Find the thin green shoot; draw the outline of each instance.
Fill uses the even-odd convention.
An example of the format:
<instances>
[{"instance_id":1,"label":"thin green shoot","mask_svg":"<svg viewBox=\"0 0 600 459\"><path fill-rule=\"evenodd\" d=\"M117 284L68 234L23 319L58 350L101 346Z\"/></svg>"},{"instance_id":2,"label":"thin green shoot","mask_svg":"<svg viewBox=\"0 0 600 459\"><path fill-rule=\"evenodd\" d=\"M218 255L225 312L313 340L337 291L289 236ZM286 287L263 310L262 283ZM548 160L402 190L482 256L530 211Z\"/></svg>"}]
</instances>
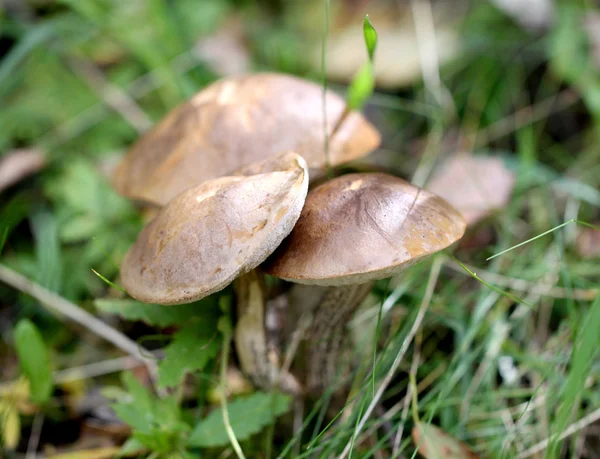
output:
<instances>
[{"instance_id":1,"label":"thin green shoot","mask_svg":"<svg viewBox=\"0 0 600 459\"><path fill-rule=\"evenodd\" d=\"M347 110L345 110L342 119L347 115L348 111L361 109L369 97L373 94L375 85L374 66L374 55L377 43L377 33L366 14L363 21L363 34L369 58L368 62L362 65L352 80L348 88L346 99Z\"/></svg>"},{"instance_id":2,"label":"thin green shoot","mask_svg":"<svg viewBox=\"0 0 600 459\"><path fill-rule=\"evenodd\" d=\"M99 241L97 237L93 237L92 240L94 243L105 255L109 261L118 272L120 269L119 265L114 259L111 254L107 251L103 244Z\"/></svg>"},{"instance_id":3,"label":"thin green shoot","mask_svg":"<svg viewBox=\"0 0 600 459\"><path fill-rule=\"evenodd\" d=\"M118 285L109 280L94 269L91 269L93 273L97 276L103 281L110 286L122 292L127 294L126 290Z\"/></svg>"},{"instance_id":4,"label":"thin green shoot","mask_svg":"<svg viewBox=\"0 0 600 459\"><path fill-rule=\"evenodd\" d=\"M377 33L374 27L370 21L368 14L364 16L363 25L363 34L369 57L369 60L372 64L374 61L374 56L377 44L378 38Z\"/></svg>"},{"instance_id":5,"label":"thin green shoot","mask_svg":"<svg viewBox=\"0 0 600 459\"><path fill-rule=\"evenodd\" d=\"M304 421L296 435L290 440L286 446L281 452L277 458L278 459L283 459L288 453L291 449L300 439L302 433L308 426L308 425L316 415L318 413L323 402L322 400L318 400L310 413L305 417Z\"/></svg>"},{"instance_id":6,"label":"thin green shoot","mask_svg":"<svg viewBox=\"0 0 600 459\"><path fill-rule=\"evenodd\" d=\"M532 304L518 297L495 286L487 282L481 278L474 272L470 269L454 256L450 255L451 258L456 262L469 274L481 283L496 292L510 299L516 303L523 304L531 308L536 307Z\"/></svg>"},{"instance_id":7,"label":"thin green shoot","mask_svg":"<svg viewBox=\"0 0 600 459\"><path fill-rule=\"evenodd\" d=\"M324 3L325 8L323 29L323 33L321 53L322 90L322 104L323 124L324 148L327 172L328 178L332 178L332 172L330 159L328 126L326 102L327 88L326 61L326 45L328 33L329 13L329 0L325 0Z\"/></svg>"},{"instance_id":8,"label":"thin green shoot","mask_svg":"<svg viewBox=\"0 0 600 459\"><path fill-rule=\"evenodd\" d=\"M375 376L376 372L375 370L376 366L377 350L377 343L379 339L380 327L382 318L383 308L385 303L385 299L380 302L379 308L378 315L374 337L373 346L372 375L371 380L372 392L373 398L375 395ZM384 297L389 298L390 294L389 292L390 282L389 278L386 284L386 289Z\"/></svg>"},{"instance_id":9,"label":"thin green shoot","mask_svg":"<svg viewBox=\"0 0 600 459\"><path fill-rule=\"evenodd\" d=\"M409 385L411 393L411 412L414 425L418 424L420 421L418 413L418 407L417 390L416 377L412 371L409 375Z\"/></svg>"},{"instance_id":10,"label":"thin green shoot","mask_svg":"<svg viewBox=\"0 0 600 459\"><path fill-rule=\"evenodd\" d=\"M223 345L221 351L220 382L222 389L222 395L220 398L224 425L232 446L236 454L239 459L245 459L245 456L237 439L234 432L229 418L229 414L227 406L227 373L228 359L232 337L231 324L227 315L222 315L219 321L218 328L223 335Z\"/></svg>"},{"instance_id":11,"label":"thin green shoot","mask_svg":"<svg viewBox=\"0 0 600 459\"><path fill-rule=\"evenodd\" d=\"M576 223L596 230L600 231L600 227L594 225L587 222L582 221L575 219L571 219L559 225L536 236L513 246L487 258L486 261L488 261L522 246L527 244L535 240L553 232L568 225L572 223Z\"/></svg>"},{"instance_id":12,"label":"thin green shoot","mask_svg":"<svg viewBox=\"0 0 600 459\"><path fill-rule=\"evenodd\" d=\"M356 418L354 429L355 431L358 427L358 423L359 423L362 416L367 398L363 396L362 399L359 411L358 412ZM354 449L355 436L351 436L351 443L349 452L348 457L350 458L352 457L353 447ZM374 391L373 394L374 396Z\"/></svg>"}]
</instances>

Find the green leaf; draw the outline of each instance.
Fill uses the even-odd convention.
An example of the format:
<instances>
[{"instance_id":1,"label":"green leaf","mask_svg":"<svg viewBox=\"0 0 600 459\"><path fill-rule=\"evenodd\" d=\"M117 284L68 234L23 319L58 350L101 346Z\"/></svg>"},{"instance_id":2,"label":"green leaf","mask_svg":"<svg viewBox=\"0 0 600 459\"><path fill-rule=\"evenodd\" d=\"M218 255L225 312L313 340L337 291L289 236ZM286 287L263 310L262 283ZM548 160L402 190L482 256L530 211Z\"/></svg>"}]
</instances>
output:
<instances>
[{"instance_id":1,"label":"green leaf","mask_svg":"<svg viewBox=\"0 0 600 459\"><path fill-rule=\"evenodd\" d=\"M377 33L370 21L368 15L365 15L363 23L363 33L367 50L368 51L369 61L360 68L354 77L349 86L346 97L347 108L353 110L360 110L364 104L373 93L375 85L374 69L373 65L375 52L377 44Z\"/></svg>"},{"instance_id":2,"label":"green leaf","mask_svg":"<svg viewBox=\"0 0 600 459\"><path fill-rule=\"evenodd\" d=\"M59 175L50 180L45 187L48 194L55 205L61 221L60 235L62 240L69 243L87 240L103 232L107 231L111 224L119 224L131 216L134 211L132 204L122 197L118 195L105 179L100 175L91 162L80 159L68 163Z\"/></svg>"},{"instance_id":3,"label":"green leaf","mask_svg":"<svg viewBox=\"0 0 600 459\"><path fill-rule=\"evenodd\" d=\"M33 323L27 319L22 319L16 326L14 330L14 339L15 347L20 363L22 371L29 381L30 385L30 395L32 402L40 404L46 402L50 397L53 391L52 376L48 353L45 344L41 335Z\"/></svg>"},{"instance_id":4,"label":"green leaf","mask_svg":"<svg viewBox=\"0 0 600 459\"><path fill-rule=\"evenodd\" d=\"M186 372L200 371L204 369L207 363L217 355L220 347L220 342L217 338L214 323L208 323L205 321L190 324L184 327L175 334L173 341L164 349L165 357L159 365L159 386L162 387L174 386L181 382Z\"/></svg>"},{"instance_id":5,"label":"green leaf","mask_svg":"<svg viewBox=\"0 0 600 459\"><path fill-rule=\"evenodd\" d=\"M113 408L117 416L133 428L133 438L151 450L163 453L168 453L175 450L190 427L181 420L181 412L178 401L175 395L159 398L150 393L146 388L128 372L122 377L129 396L128 400L113 404Z\"/></svg>"},{"instance_id":6,"label":"green leaf","mask_svg":"<svg viewBox=\"0 0 600 459\"><path fill-rule=\"evenodd\" d=\"M46 210L39 210L31 216L31 225L35 239L35 246L37 262L37 281L43 286L55 292L61 291L63 266L61 247L59 237L59 230L57 220L53 214Z\"/></svg>"},{"instance_id":7,"label":"green leaf","mask_svg":"<svg viewBox=\"0 0 600 459\"><path fill-rule=\"evenodd\" d=\"M146 446L137 439L131 436L122 446L119 455L121 457L126 456L139 455L143 453L147 449Z\"/></svg>"},{"instance_id":8,"label":"green leaf","mask_svg":"<svg viewBox=\"0 0 600 459\"><path fill-rule=\"evenodd\" d=\"M145 304L132 299L97 299L94 303L99 310L106 313L116 314L125 319L134 321L138 320L154 326L166 327L174 325L182 325L190 322L191 319L201 316L200 314L206 315L205 311L213 310L216 308L214 299L208 298L197 302L183 305L165 306L153 304Z\"/></svg>"},{"instance_id":9,"label":"green leaf","mask_svg":"<svg viewBox=\"0 0 600 459\"><path fill-rule=\"evenodd\" d=\"M378 36L376 31L369 18L368 15L365 15L363 23L363 33L369 57L370 62L373 63L374 59L374 54L376 49Z\"/></svg>"},{"instance_id":10,"label":"green leaf","mask_svg":"<svg viewBox=\"0 0 600 459\"><path fill-rule=\"evenodd\" d=\"M274 422L276 418L289 410L291 398L285 394L257 392L251 395L239 398L228 404L228 409L231 426L238 440L246 440L252 435L259 432L268 425ZM222 411L220 409L216 409L197 425L188 439L188 445L195 447L217 447L229 445L230 441L225 430Z\"/></svg>"},{"instance_id":11,"label":"green leaf","mask_svg":"<svg viewBox=\"0 0 600 459\"><path fill-rule=\"evenodd\" d=\"M366 62L359 70L353 79L348 89L346 97L346 102L349 109L356 110L360 110L364 104L372 94L374 89L375 83L371 62Z\"/></svg>"}]
</instances>

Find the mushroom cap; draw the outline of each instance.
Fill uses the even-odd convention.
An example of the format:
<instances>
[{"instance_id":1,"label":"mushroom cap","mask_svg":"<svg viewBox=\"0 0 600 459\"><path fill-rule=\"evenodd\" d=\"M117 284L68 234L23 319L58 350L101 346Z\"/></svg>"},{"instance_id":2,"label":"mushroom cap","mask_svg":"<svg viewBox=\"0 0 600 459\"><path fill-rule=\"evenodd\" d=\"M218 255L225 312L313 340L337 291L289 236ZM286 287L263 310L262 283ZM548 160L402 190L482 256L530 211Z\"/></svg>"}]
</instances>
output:
<instances>
[{"instance_id":1,"label":"mushroom cap","mask_svg":"<svg viewBox=\"0 0 600 459\"><path fill-rule=\"evenodd\" d=\"M288 153L276 159L281 169L273 171L268 162L256 167L253 176L229 176L207 181L180 194L167 204L142 231L122 262L121 275L124 287L131 296L143 302L163 304L179 304L193 302L224 288L237 277L261 264L291 231L299 216L306 197L308 186L308 174L306 162L296 153Z\"/></svg>"},{"instance_id":2,"label":"mushroom cap","mask_svg":"<svg viewBox=\"0 0 600 459\"><path fill-rule=\"evenodd\" d=\"M366 282L391 276L425 257L445 248L461 238L465 230L465 223L461 215L444 200L397 177L379 173L361 173L341 176L314 189L309 193L300 217L289 237L263 266L264 272L297 283L334 286Z\"/></svg>"},{"instance_id":3,"label":"mushroom cap","mask_svg":"<svg viewBox=\"0 0 600 459\"><path fill-rule=\"evenodd\" d=\"M306 158L309 168L322 169L326 164L324 151L323 124L322 87L306 80L282 74L264 73L223 79L205 88L188 101L172 111L133 146L117 169L114 184L118 192L130 198L163 206L177 194L204 181L229 174L243 165L268 158L286 151L294 151ZM351 112L329 143L331 165L337 165L365 155L380 144L380 134L359 112ZM326 93L327 121L330 134L345 107L345 101L331 90Z\"/></svg>"}]
</instances>

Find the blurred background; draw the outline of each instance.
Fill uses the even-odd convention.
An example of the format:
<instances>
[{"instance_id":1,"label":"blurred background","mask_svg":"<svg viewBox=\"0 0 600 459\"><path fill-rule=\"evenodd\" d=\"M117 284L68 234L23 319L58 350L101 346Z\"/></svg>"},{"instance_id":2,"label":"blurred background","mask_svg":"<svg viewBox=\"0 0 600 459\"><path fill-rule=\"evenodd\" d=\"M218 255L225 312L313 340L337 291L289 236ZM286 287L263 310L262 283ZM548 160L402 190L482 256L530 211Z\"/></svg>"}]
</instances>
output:
<instances>
[{"instance_id":1,"label":"blurred background","mask_svg":"<svg viewBox=\"0 0 600 459\"><path fill-rule=\"evenodd\" d=\"M571 457L600 457L599 391L600 361L592 350L581 385L575 390L569 357L584 324L599 316L592 306L600 285L600 232L575 222L489 262L485 258L574 219L598 225L600 221L600 9L595 1L561 0L329 0L0 0L0 231L1 263L96 315L94 299L119 295L91 270L118 284L118 264L143 225L139 209L113 191L109 179L116 164L131 145L166 113L218 78L250 72L277 71L305 77L341 93L367 58L362 32L362 20L366 13L380 36L375 57L376 89L363 111L382 133L382 146L368 158L347 166L343 170L385 170L446 197L466 216L470 228L454 254L487 282L525 300L532 308L483 286L451 259L445 261L421 337L421 362L416 382L426 381L428 393L437 394L449 379L453 385L441 400L425 399L424 411L436 405L434 423L470 445L484 457L515 457L591 413L596 415L554 452ZM20 370L11 332L18 319L29 318L38 326L57 370L114 357L114 351L81 328L69 325L14 288L0 282L0 381L14 381ZM66 407L70 396L98 397L100 382L87 381L80 387L55 389L56 411L47 415L39 444L52 452L77 445L91 414ZM431 266L424 265L390 287L376 289L371 308L400 284L402 289L384 316L388 338L401 344L406 332L398 325L426 296L422 280ZM141 321L124 321L103 312L103 318L135 339L158 332ZM19 441L12 448L24 455L37 411L20 407ZM407 387L411 363L409 358L395 382L399 390L382 409L389 410ZM113 446L128 435L120 431L104 443ZM568 397L539 401L539 393ZM573 409L564 414L560 407L569 400ZM108 404L103 398L93 406L100 410ZM465 408L463 399L473 400L474 407ZM523 403L540 402L528 411ZM409 458L416 446L403 449Z\"/></svg>"}]
</instances>

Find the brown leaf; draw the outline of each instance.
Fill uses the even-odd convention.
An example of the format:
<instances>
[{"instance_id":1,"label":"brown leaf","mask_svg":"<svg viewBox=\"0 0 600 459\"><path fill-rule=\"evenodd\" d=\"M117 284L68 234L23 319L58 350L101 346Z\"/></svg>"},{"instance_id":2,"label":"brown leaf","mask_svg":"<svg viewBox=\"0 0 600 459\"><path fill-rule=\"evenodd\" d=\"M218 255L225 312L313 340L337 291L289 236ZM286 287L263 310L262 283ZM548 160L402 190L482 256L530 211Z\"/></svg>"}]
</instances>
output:
<instances>
[{"instance_id":1,"label":"brown leaf","mask_svg":"<svg viewBox=\"0 0 600 459\"><path fill-rule=\"evenodd\" d=\"M515 180L514 173L505 167L503 161L499 158L484 156L476 156L466 153L461 153L453 156L440 165L425 188L442 197L460 211L468 225L472 225L495 210L503 208L509 201Z\"/></svg>"},{"instance_id":2,"label":"brown leaf","mask_svg":"<svg viewBox=\"0 0 600 459\"><path fill-rule=\"evenodd\" d=\"M119 447L106 447L94 449L77 451L75 452L65 453L49 456L48 459L109 459L115 457L119 453L120 449Z\"/></svg>"},{"instance_id":3,"label":"brown leaf","mask_svg":"<svg viewBox=\"0 0 600 459\"><path fill-rule=\"evenodd\" d=\"M16 448L19 442L20 436L20 420L19 413L16 407L9 402L0 400L0 430L2 441L1 443L8 449L11 450Z\"/></svg>"},{"instance_id":4,"label":"brown leaf","mask_svg":"<svg viewBox=\"0 0 600 459\"><path fill-rule=\"evenodd\" d=\"M423 423L419 423L412 429L412 435L415 446L418 446L418 452L424 457L428 459L478 459L479 457L465 444L452 437L437 427Z\"/></svg>"},{"instance_id":5,"label":"brown leaf","mask_svg":"<svg viewBox=\"0 0 600 459\"><path fill-rule=\"evenodd\" d=\"M43 168L45 164L45 156L42 151L35 149L18 149L10 152L0 158L0 192L17 183L28 176L33 174Z\"/></svg>"},{"instance_id":6,"label":"brown leaf","mask_svg":"<svg viewBox=\"0 0 600 459\"><path fill-rule=\"evenodd\" d=\"M577 249L582 258L600 258L600 231L592 228L585 227L580 230L576 242ZM600 227L600 222L596 222L595 225Z\"/></svg>"}]
</instances>

